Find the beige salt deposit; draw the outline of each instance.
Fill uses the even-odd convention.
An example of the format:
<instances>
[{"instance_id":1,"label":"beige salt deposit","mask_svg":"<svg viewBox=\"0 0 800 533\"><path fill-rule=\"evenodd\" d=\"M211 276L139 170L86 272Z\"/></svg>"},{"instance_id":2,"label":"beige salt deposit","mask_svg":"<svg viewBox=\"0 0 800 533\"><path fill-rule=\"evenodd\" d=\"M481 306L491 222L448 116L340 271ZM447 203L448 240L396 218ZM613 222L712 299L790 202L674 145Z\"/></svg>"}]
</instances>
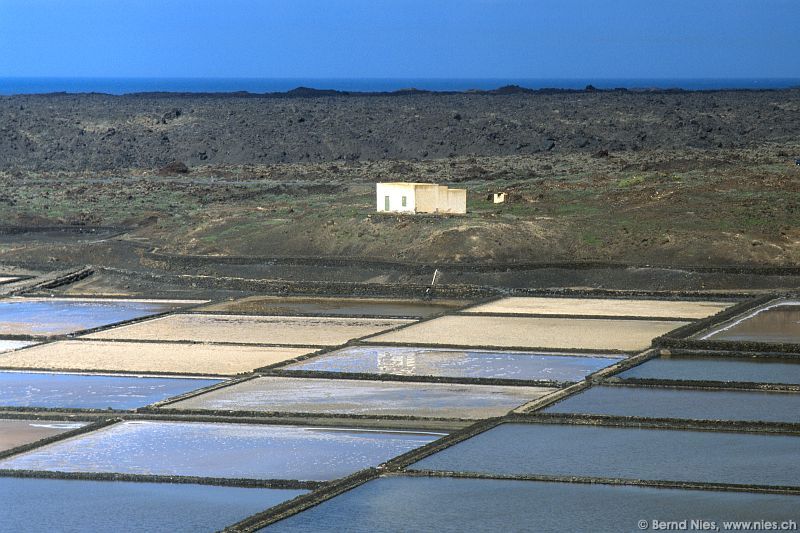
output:
<instances>
[{"instance_id":1,"label":"beige salt deposit","mask_svg":"<svg viewBox=\"0 0 800 533\"><path fill-rule=\"evenodd\" d=\"M314 349L283 347L239 346L227 345L130 342L74 340L50 343L0 356L0 366L7 368L30 369L126 371L149 373L163 372L230 375L251 371L258 368L298 357L310 353Z\"/></svg>"},{"instance_id":2,"label":"beige salt deposit","mask_svg":"<svg viewBox=\"0 0 800 533\"><path fill-rule=\"evenodd\" d=\"M395 319L365 319L353 318L262 316L195 314L175 314L156 319L96 332L85 337L95 339L165 340L174 341L217 342L323 346L343 344L351 339L376 333L412 322L411 320Z\"/></svg>"},{"instance_id":3,"label":"beige salt deposit","mask_svg":"<svg viewBox=\"0 0 800 533\"><path fill-rule=\"evenodd\" d=\"M715 314L734 304L729 302L613 299L532 297L510 297L477 306L466 311L470 313L502 313L556 315L587 315L668 318L701 319Z\"/></svg>"},{"instance_id":4,"label":"beige salt deposit","mask_svg":"<svg viewBox=\"0 0 800 533\"><path fill-rule=\"evenodd\" d=\"M439 345L533 348L636 351L646 349L651 343L652 339L689 323L677 321L607 319L582 319L525 317L463 316L445 316L368 339L369 343L415 343Z\"/></svg>"}]
</instances>

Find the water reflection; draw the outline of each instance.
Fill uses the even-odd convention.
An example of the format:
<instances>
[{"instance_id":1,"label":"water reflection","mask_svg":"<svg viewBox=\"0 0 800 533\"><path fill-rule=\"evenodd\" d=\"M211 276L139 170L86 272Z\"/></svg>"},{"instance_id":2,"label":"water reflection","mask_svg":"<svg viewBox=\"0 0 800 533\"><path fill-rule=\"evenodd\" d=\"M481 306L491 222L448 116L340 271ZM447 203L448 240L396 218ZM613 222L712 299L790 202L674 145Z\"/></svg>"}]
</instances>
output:
<instances>
[{"instance_id":1,"label":"water reflection","mask_svg":"<svg viewBox=\"0 0 800 533\"><path fill-rule=\"evenodd\" d=\"M704 340L745 341L776 343L800 343L800 301L782 301L761 308L718 329L701 337Z\"/></svg>"},{"instance_id":2,"label":"water reflection","mask_svg":"<svg viewBox=\"0 0 800 533\"><path fill-rule=\"evenodd\" d=\"M301 490L226 487L186 484L168 484L47 479L0 478L0 530L37 533L94 531L123 532L179 532L216 531L256 513L305 493Z\"/></svg>"},{"instance_id":3,"label":"water reflection","mask_svg":"<svg viewBox=\"0 0 800 533\"><path fill-rule=\"evenodd\" d=\"M498 378L528 380L580 381L585 376L622 360L620 356L579 354L550 354L500 351L373 346L360 346L346 348L286 367L295 370L406 375L417 375L480 378Z\"/></svg>"},{"instance_id":4,"label":"water reflection","mask_svg":"<svg viewBox=\"0 0 800 533\"><path fill-rule=\"evenodd\" d=\"M159 377L117 376L89 374L62 374L38 372L9 372L0 372L0 406L18 407L75 408L104 409L134 409L194 390L212 385L223 381L218 379L171 378Z\"/></svg>"},{"instance_id":5,"label":"water reflection","mask_svg":"<svg viewBox=\"0 0 800 533\"><path fill-rule=\"evenodd\" d=\"M14 298L0 300L0 334L35 335L52 335L65 334L98 327L172 310L182 307L184 303L133 300L71 299Z\"/></svg>"},{"instance_id":6,"label":"water reflection","mask_svg":"<svg viewBox=\"0 0 800 533\"><path fill-rule=\"evenodd\" d=\"M369 466L375 466L396 456L437 439L443 435L431 433L336 430L289 426L218 423L128 421L69 440L56 443L0 462L0 468L79 472L105 472L238 478L328 480L342 477Z\"/></svg>"},{"instance_id":7,"label":"water reflection","mask_svg":"<svg viewBox=\"0 0 800 533\"><path fill-rule=\"evenodd\" d=\"M629 479L716 482L721 483L798 486L800 471L797 455L800 438L796 436L659 429L650 429L573 425L529 424L504 424L486 432L448 448L414 464L411 468L513 475L532 474L624 478Z\"/></svg>"}]
</instances>

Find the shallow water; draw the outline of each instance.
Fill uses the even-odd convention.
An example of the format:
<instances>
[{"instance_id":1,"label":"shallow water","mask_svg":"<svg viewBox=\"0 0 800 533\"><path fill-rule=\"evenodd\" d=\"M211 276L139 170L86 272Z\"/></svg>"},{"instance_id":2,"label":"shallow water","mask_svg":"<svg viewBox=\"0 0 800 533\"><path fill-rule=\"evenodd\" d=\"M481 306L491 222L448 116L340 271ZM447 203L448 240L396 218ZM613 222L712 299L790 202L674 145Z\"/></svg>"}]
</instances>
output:
<instances>
[{"instance_id":1,"label":"shallow water","mask_svg":"<svg viewBox=\"0 0 800 533\"><path fill-rule=\"evenodd\" d=\"M800 437L780 435L627 428L577 425L527 424L504 424L415 463L411 468L450 471L463 471L495 474L518 475L530 474L659 480L800 486L800 464L797 460L797 452L800 447Z\"/></svg>"},{"instance_id":2,"label":"shallow water","mask_svg":"<svg viewBox=\"0 0 800 533\"><path fill-rule=\"evenodd\" d=\"M47 479L0 478L0 531L51 532L107 531L122 532L173 532L216 531L263 510L303 494L308 491L210 486L187 484L168 484Z\"/></svg>"},{"instance_id":3,"label":"shallow water","mask_svg":"<svg viewBox=\"0 0 800 533\"><path fill-rule=\"evenodd\" d=\"M0 299L0 334L37 335L52 335L65 334L98 327L168 311L182 307L180 303L115 300L42 299L24 298Z\"/></svg>"},{"instance_id":4,"label":"shallow water","mask_svg":"<svg viewBox=\"0 0 800 533\"><path fill-rule=\"evenodd\" d=\"M485 418L502 415L514 408L555 390L555 388L398 382L394 381L335 380L303 378L261 377L171 404L169 408L216 410L309 413L324 414L394 415L459 418Z\"/></svg>"},{"instance_id":5,"label":"shallow water","mask_svg":"<svg viewBox=\"0 0 800 533\"><path fill-rule=\"evenodd\" d=\"M800 423L800 393L731 390L685 389L653 387L615 386L596 386L545 408L542 412L555 413L572 413L659 418L675 418L709 420L757 421Z\"/></svg>"},{"instance_id":6,"label":"shallow water","mask_svg":"<svg viewBox=\"0 0 800 533\"><path fill-rule=\"evenodd\" d=\"M701 337L708 340L763 342L768 343L800 343L800 302L791 301L774 304L758 310L719 329Z\"/></svg>"},{"instance_id":7,"label":"shallow water","mask_svg":"<svg viewBox=\"0 0 800 533\"><path fill-rule=\"evenodd\" d=\"M65 422L41 420L0 419L0 451L11 449L19 446L37 441L41 439L53 436L85 426L88 423L82 422Z\"/></svg>"},{"instance_id":8,"label":"shallow water","mask_svg":"<svg viewBox=\"0 0 800 533\"><path fill-rule=\"evenodd\" d=\"M270 526L269 531L303 532L336 531L374 532L379 531L528 531L637 531L640 519L665 521L702 518L709 521L737 520L796 521L800 497L796 496L689 490L661 489L642 487L577 484L506 480L412 477L388 477L374 480L308 510Z\"/></svg>"},{"instance_id":9,"label":"shallow water","mask_svg":"<svg viewBox=\"0 0 800 533\"><path fill-rule=\"evenodd\" d=\"M0 352L10 351L29 346L36 343L26 341L4 340L0 340ZM0 365L2 365L2 359L0 359Z\"/></svg>"},{"instance_id":10,"label":"shallow water","mask_svg":"<svg viewBox=\"0 0 800 533\"><path fill-rule=\"evenodd\" d=\"M620 378L658 379L696 381L714 381L793 384L800 384L800 359L784 359L732 357L672 357L653 359L619 374Z\"/></svg>"},{"instance_id":11,"label":"shallow water","mask_svg":"<svg viewBox=\"0 0 800 533\"><path fill-rule=\"evenodd\" d=\"M19 407L118 409L123 410L139 408L174 396L222 382L218 379L202 379L100 375L88 374L67 374L24 372L0 372L0 406Z\"/></svg>"},{"instance_id":12,"label":"shallow water","mask_svg":"<svg viewBox=\"0 0 800 533\"><path fill-rule=\"evenodd\" d=\"M456 309L468 304L468 302L435 302L419 302L400 300L309 298L252 297L230 302L216 304L204 309L217 311L240 312L258 314L283 314L287 315L300 314L325 314L347 316L393 316L424 317Z\"/></svg>"},{"instance_id":13,"label":"shallow water","mask_svg":"<svg viewBox=\"0 0 800 533\"><path fill-rule=\"evenodd\" d=\"M372 346L359 346L347 348L291 365L285 368L296 370L405 375L412 376L434 376L531 380L579 381L589 374L618 362L620 357L549 355L529 353L470 350L462 350Z\"/></svg>"},{"instance_id":14,"label":"shallow water","mask_svg":"<svg viewBox=\"0 0 800 533\"><path fill-rule=\"evenodd\" d=\"M104 472L237 478L292 479L325 481L345 476L369 466L375 466L396 456L440 438L442 434L403 432L343 430L287 426L210 423L127 421L66 441L53 444L0 462L0 469L23 469L76 472Z\"/></svg>"}]
</instances>

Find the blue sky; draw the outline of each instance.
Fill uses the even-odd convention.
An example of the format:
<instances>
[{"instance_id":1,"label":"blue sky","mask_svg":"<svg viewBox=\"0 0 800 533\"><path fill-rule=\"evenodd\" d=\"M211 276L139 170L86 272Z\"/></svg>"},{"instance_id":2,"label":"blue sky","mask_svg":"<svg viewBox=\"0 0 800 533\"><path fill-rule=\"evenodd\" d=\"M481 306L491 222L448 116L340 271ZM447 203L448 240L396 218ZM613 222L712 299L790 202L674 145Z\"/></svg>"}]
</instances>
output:
<instances>
[{"instance_id":1,"label":"blue sky","mask_svg":"<svg viewBox=\"0 0 800 533\"><path fill-rule=\"evenodd\" d=\"M110 77L459 78L709 78L800 77L800 2L791 0L286 0L0 0L0 76Z\"/></svg>"}]
</instances>

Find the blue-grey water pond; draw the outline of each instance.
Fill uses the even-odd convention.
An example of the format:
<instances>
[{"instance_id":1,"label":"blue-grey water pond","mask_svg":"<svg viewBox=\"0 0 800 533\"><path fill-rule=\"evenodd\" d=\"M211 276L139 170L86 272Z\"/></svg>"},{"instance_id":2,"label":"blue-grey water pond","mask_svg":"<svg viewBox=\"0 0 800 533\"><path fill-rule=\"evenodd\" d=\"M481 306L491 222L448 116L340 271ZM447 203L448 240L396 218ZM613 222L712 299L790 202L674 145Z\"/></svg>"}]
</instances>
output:
<instances>
[{"instance_id":1,"label":"blue-grey water pond","mask_svg":"<svg viewBox=\"0 0 800 533\"><path fill-rule=\"evenodd\" d=\"M15 456L0 462L0 469L20 469L77 472L103 472L236 478L289 479L324 481L342 477L364 468L377 465L401 454L440 438L442 434L405 432L332 429L286 426L215 423L128 421Z\"/></svg>"},{"instance_id":2,"label":"blue-grey water pond","mask_svg":"<svg viewBox=\"0 0 800 533\"><path fill-rule=\"evenodd\" d=\"M578 425L525 424L503 424L415 463L411 468L447 471L463 471L492 474L578 476L651 480L690 481L723 483L800 486L800 464L797 460L797 452L800 447L800 437L781 435L611 427Z\"/></svg>"},{"instance_id":3,"label":"blue-grey water pond","mask_svg":"<svg viewBox=\"0 0 800 533\"><path fill-rule=\"evenodd\" d=\"M372 346L357 346L346 348L288 366L287 369L296 370L420 376L435 376L465 378L494 378L528 380L579 381L589 374L618 362L622 357L608 356L580 355L575 356L563 354L553 355L534 353L454 349Z\"/></svg>"},{"instance_id":4,"label":"blue-grey water pond","mask_svg":"<svg viewBox=\"0 0 800 533\"><path fill-rule=\"evenodd\" d=\"M542 531L553 532L576 531L639 531L638 523L640 519L667 521L700 518L708 521L737 520L796 521L800 497L796 496L710 491L664 489L641 487L539 482L530 481L425 477L387 477L374 480L308 510L272 525L268 531L289 532L349 531L369 533L381 531Z\"/></svg>"},{"instance_id":5,"label":"blue-grey water pond","mask_svg":"<svg viewBox=\"0 0 800 533\"><path fill-rule=\"evenodd\" d=\"M177 309L184 306L186 302L153 301L114 299L21 298L0 299L0 334L33 335L54 335L65 334L98 327Z\"/></svg>"},{"instance_id":6,"label":"blue-grey water pond","mask_svg":"<svg viewBox=\"0 0 800 533\"><path fill-rule=\"evenodd\" d=\"M620 378L654 379L671 380L741 382L787 384L800 384L800 359L747 358L743 357L718 357L662 356L618 374Z\"/></svg>"},{"instance_id":7,"label":"blue-grey water pond","mask_svg":"<svg viewBox=\"0 0 800 533\"><path fill-rule=\"evenodd\" d=\"M11 407L81 408L131 410L181 394L218 383L223 380L214 379L155 377L83 374L68 374L0 371L0 406Z\"/></svg>"},{"instance_id":8,"label":"blue-grey water pond","mask_svg":"<svg viewBox=\"0 0 800 533\"><path fill-rule=\"evenodd\" d=\"M5 477L0 479L0 531L29 532L77 532L84 531L127 532L179 532L216 531L256 513L305 493L301 490L226 487L185 484L169 484L48 479L36 479Z\"/></svg>"},{"instance_id":9,"label":"blue-grey water pond","mask_svg":"<svg viewBox=\"0 0 800 533\"><path fill-rule=\"evenodd\" d=\"M596 386L543 409L547 413L573 413L656 418L674 418L708 420L758 421L800 423L800 394L787 392L668 388L656 387L609 386Z\"/></svg>"}]
</instances>

